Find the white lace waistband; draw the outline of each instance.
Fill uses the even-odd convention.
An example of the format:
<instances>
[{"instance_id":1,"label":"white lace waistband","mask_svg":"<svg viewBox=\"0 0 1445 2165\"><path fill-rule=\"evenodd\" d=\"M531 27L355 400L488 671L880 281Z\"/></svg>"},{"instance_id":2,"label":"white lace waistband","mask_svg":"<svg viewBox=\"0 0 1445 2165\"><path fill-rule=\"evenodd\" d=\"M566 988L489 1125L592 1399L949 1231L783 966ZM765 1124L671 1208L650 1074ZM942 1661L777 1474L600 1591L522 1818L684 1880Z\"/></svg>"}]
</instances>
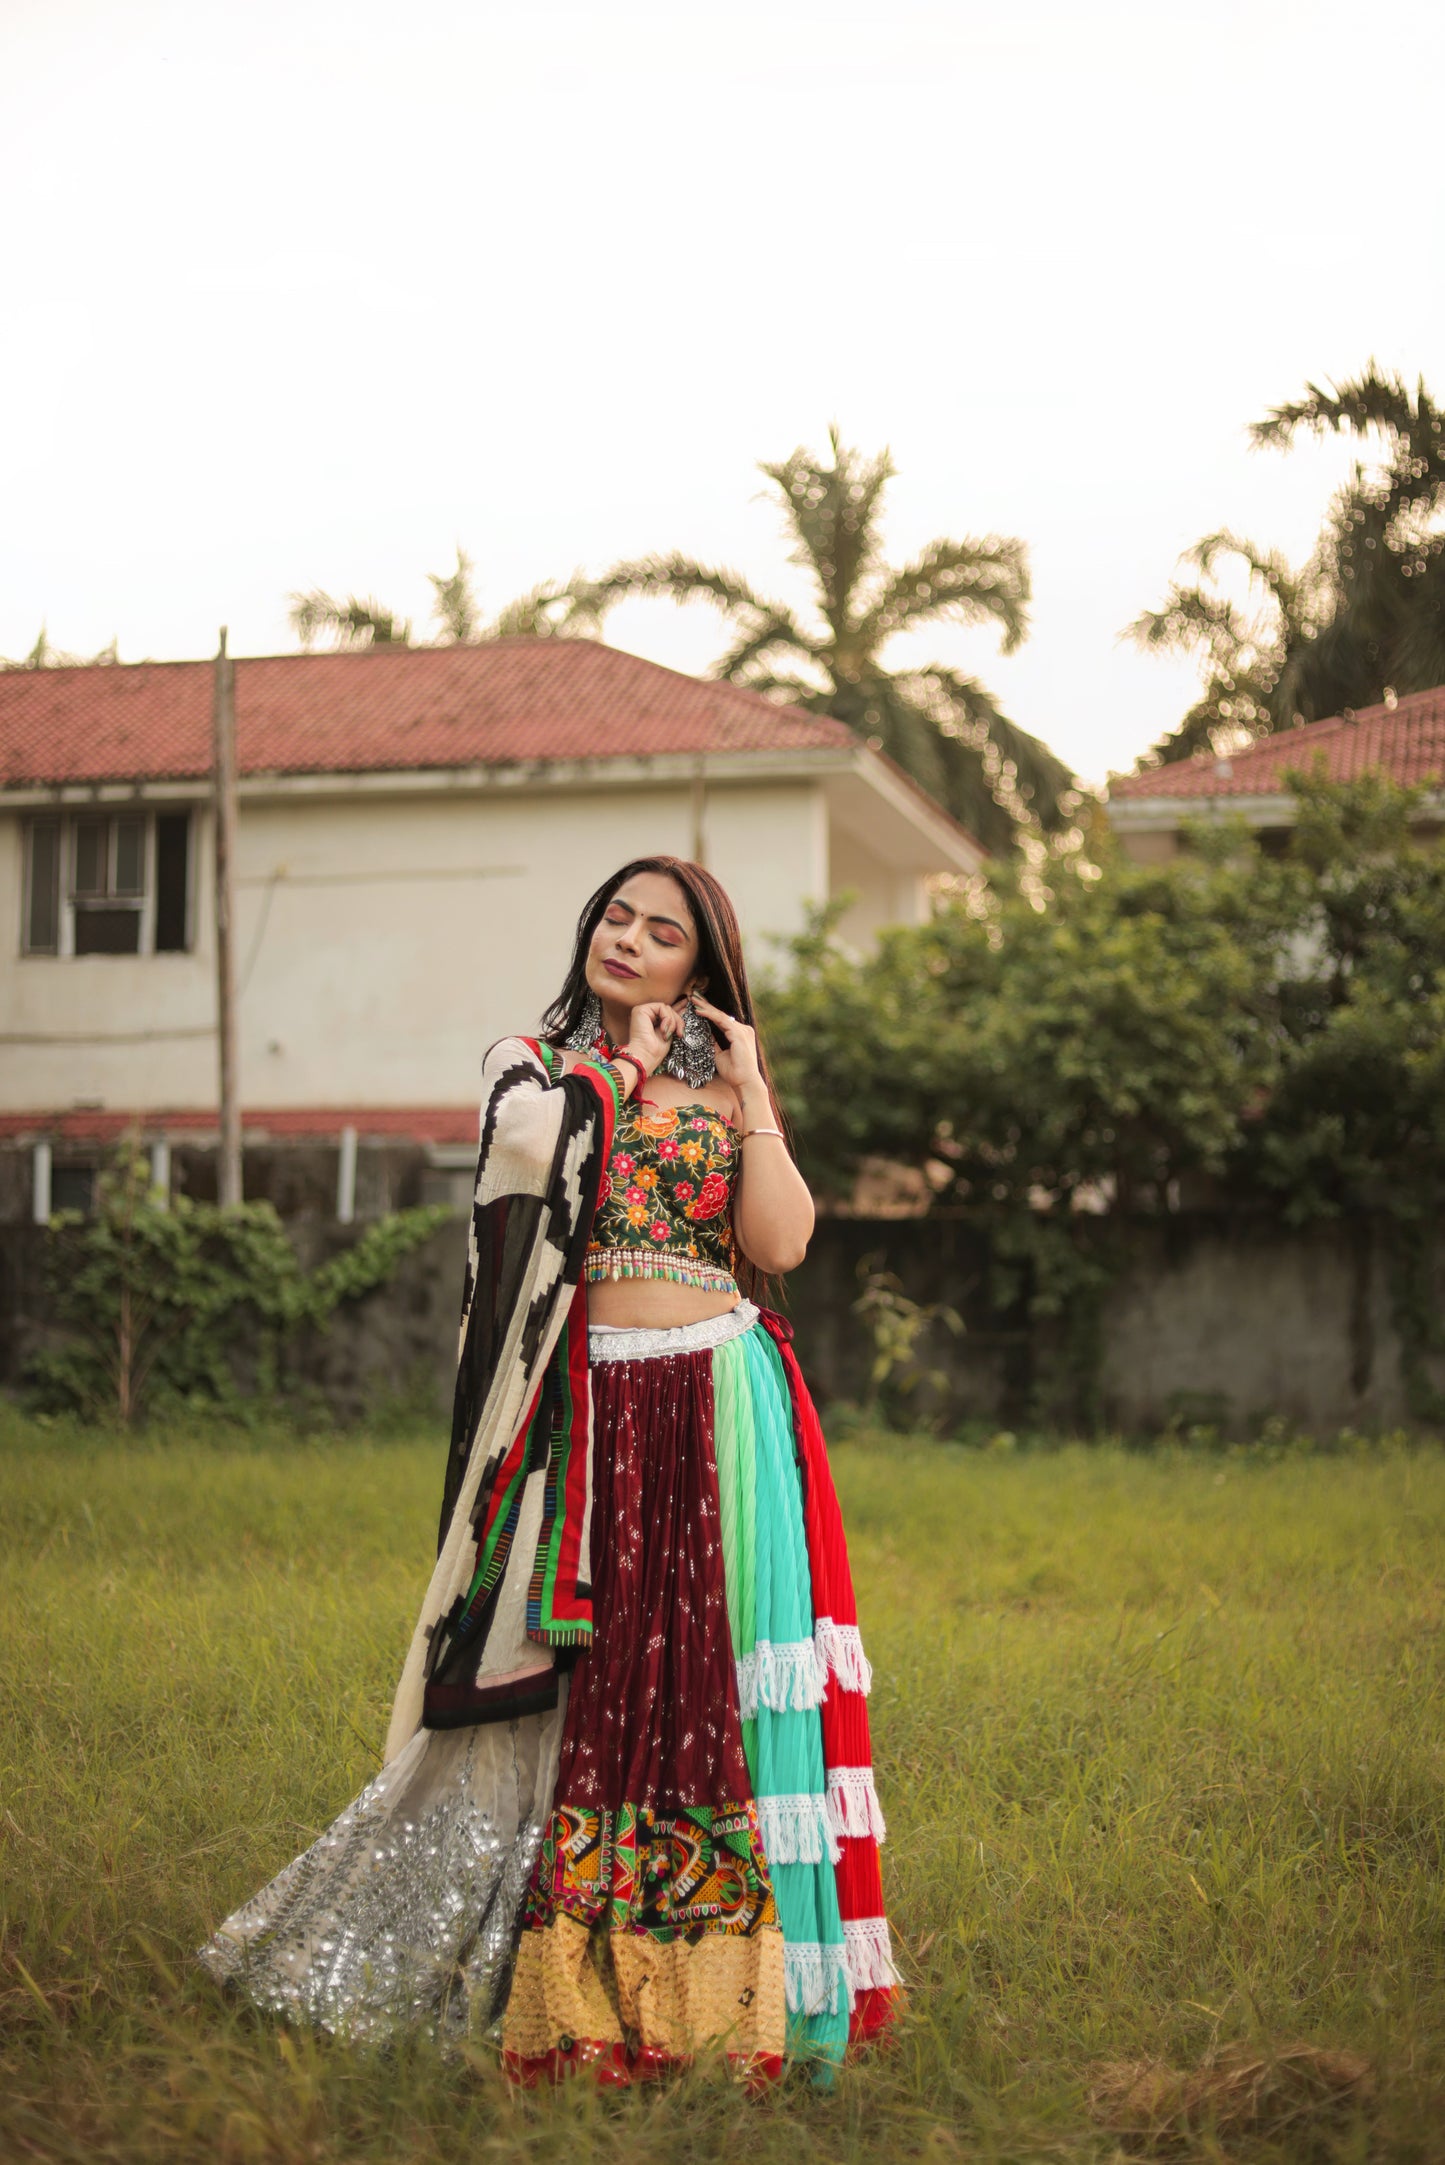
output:
<instances>
[{"instance_id":1,"label":"white lace waistband","mask_svg":"<svg viewBox=\"0 0 1445 2165\"><path fill-rule=\"evenodd\" d=\"M669 1328L650 1329L596 1324L589 1328L589 1352L591 1361L647 1360L708 1350L744 1333L758 1321L759 1310L744 1298L733 1308L716 1317Z\"/></svg>"}]
</instances>

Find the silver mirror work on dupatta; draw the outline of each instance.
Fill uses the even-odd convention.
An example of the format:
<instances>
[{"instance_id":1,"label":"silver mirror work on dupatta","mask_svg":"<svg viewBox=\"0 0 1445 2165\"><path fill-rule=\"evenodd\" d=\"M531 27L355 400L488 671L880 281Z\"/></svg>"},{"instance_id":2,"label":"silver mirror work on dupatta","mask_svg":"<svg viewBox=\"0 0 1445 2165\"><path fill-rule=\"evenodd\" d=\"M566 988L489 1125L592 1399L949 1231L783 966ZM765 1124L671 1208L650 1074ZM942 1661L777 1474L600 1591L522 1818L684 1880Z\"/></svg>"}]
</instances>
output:
<instances>
[{"instance_id":1,"label":"silver mirror work on dupatta","mask_svg":"<svg viewBox=\"0 0 1445 2165\"><path fill-rule=\"evenodd\" d=\"M682 1027L661 1067L661 1071L683 1082L691 1090L701 1089L716 1074L713 1034L696 1010L689 1006L684 1011ZM591 1051L603 1032L601 1003L596 993L589 990L576 1024L564 1041L569 1050Z\"/></svg>"},{"instance_id":2,"label":"silver mirror work on dupatta","mask_svg":"<svg viewBox=\"0 0 1445 2165\"><path fill-rule=\"evenodd\" d=\"M453 1730L420 1730L307 1850L228 1918L197 1955L212 1976L265 2010L356 2041L381 2041L401 2028L433 2029L442 2042L484 2034L505 2006L522 1903L550 1814L565 1702L547 1713Z\"/></svg>"}]
</instances>

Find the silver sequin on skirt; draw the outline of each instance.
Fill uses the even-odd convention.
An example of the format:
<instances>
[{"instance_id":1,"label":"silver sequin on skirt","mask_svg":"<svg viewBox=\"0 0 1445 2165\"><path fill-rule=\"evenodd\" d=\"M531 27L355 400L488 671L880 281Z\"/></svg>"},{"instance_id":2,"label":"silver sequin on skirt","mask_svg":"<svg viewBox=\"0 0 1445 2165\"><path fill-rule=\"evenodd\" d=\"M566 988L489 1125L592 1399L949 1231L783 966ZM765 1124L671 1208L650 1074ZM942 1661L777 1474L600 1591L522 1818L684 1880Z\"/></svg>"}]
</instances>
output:
<instances>
[{"instance_id":1,"label":"silver sequin on skirt","mask_svg":"<svg viewBox=\"0 0 1445 2165\"><path fill-rule=\"evenodd\" d=\"M357 2041L380 2041L401 2027L429 2030L443 2041L485 2033L505 2005L521 1904L550 1812L565 1701L565 1681L560 1705L547 1713L454 1730L420 1730L311 1846L222 1924L196 1956L212 1975L260 2008Z\"/></svg>"}]
</instances>

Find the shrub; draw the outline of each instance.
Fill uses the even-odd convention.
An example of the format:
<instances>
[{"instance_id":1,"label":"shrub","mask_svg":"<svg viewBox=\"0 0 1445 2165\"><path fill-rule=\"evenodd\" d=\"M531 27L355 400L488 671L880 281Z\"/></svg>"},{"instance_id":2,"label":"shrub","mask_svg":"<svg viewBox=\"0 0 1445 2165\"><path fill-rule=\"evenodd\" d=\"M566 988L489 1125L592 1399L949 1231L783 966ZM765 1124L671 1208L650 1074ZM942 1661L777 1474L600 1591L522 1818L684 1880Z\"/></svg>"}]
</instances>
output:
<instances>
[{"instance_id":1,"label":"shrub","mask_svg":"<svg viewBox=\"0 0 1445 2165\"><path fill-rule=\"evenodd\" d=\"M1426 1375L1426 1355L1445 1346L1435 1282L1435 1230L1445 1198L1445 852L1411 837L1417 795L1372 778L1348 785L1295 776L1296 820L1280 854L1242 828L1197 831L1177 861L1142 867L1113 852L1087 877L1062 862L1044 896L1011 866L997 867L966 899L943 902L925 925L895 930L862 959L839 948L825 912L791 946L791 971L763 987L761 1003L780 1091L794 1121L803 1170L821 1195L847 1198L864 1158L880 1155L923 1170L934 1208L962 1208L990 1219L997 1267L1020 1276L1031 1316L1055 1318L1085 1419L1099 1305L1121 1251L1110 1221L1174 1212L1186 1198L1293 1227L1345 1216L1385 1220L1395 1308L1416 1415L1440 1420L1445 1405Z\"/></svg>"},{"instance_id":2,"label":"shrub","mask_svg":"<svg viewBox=\"0 0 1445 2165\"><path fill-rule=\"evenodd\" d=\"M303 1269L274 1207L265 1201L225 1207L178 1197L168 1201L152 1189L148 1157L133 1140L123 1144L98 1183L95 1217L61 1212L51 1219L45 1267L58 1336L33 1356L26 1377L42 1410L113 1415L128 1425L143 1413L209 1405L234 1414L253 1398L272 1399L284 1388L286 1352L299 1329L324 1326L340 1303L360 1298L388 1281L401 1261L449 1215L440 1207L394 1213L368 1226L353 1246L310 1271Z\"/></svg>"}]
</instances>

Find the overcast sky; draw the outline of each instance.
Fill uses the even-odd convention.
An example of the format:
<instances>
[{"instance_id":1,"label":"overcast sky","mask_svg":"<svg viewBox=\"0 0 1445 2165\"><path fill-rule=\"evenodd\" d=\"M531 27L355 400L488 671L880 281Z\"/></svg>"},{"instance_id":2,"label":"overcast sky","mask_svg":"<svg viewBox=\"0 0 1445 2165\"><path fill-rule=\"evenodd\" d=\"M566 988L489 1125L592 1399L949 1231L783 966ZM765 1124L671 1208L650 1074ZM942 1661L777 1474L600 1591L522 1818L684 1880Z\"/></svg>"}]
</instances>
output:
<instances>
[{"instance_id":1,"label":"overcast sky","mask_svg":"<svg viewBox=\"0 0 1445 2165\"><path fill-rule=\"evenodd\" d=\"M464 543L491 608L544 577L671 545L739 567L766 590L798 594L755 463L827 436L894 451L888 540L898 558L936 534L1012 533L1028 542L1036 587L1032 637L1007 660L987 632L940 629L915 648L971 669L1089 780L1131 761L1189 702L1193 673L1120 644L1120 627L1163 593L1179 550L1223 522L1302 556L1346 460L1338 446L1251 453L1245 426L1304 386L1378 360L1445 391L1444 182L1435 152L1445 27L1440 0L1298 0L1061 0L558 4L377 0L0 0L0 186L7 209L0 373L0 654L26 651L43 619L58 646L90 652L118 635L123 659L209 654L222 620L239 654L285 650L287 591L308 584L373 593L426 626L427 580ZM634 603L611 621L613 643L699 671L722 644L710 612Z\"/></svg>"}]
</instances>

